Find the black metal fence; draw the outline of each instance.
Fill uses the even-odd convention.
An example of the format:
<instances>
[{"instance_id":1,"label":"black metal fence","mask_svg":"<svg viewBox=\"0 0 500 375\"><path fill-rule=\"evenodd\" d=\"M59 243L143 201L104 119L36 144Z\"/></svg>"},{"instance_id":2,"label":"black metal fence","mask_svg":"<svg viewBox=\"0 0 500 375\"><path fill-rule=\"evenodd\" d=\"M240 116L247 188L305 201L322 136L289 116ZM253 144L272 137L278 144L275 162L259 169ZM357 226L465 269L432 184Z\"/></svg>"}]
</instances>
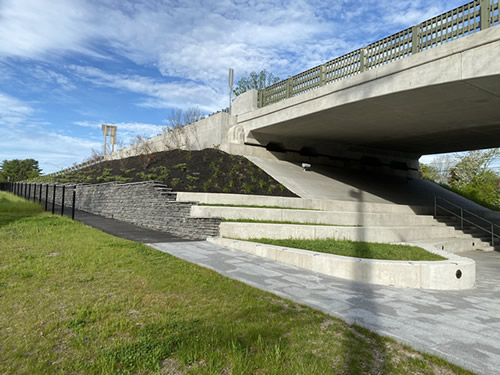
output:
<instances>
[{"instance_id":1,"label":"black metal fence","mask_svg":"<svg viewBox=\"0 0 500 375\"><path fill-rule=\"evenodd\" d=\"M76 193L76 186L69 186L56 184L36 183L15 182L13 183L0 183L0 190L9 192L20 197L30 201L37 202L42 205L46 211L51 211L52 214L59 214L64 215L65 211L65 206L69 206L71 209L71 218L75 219ZM59 203L56 202L58 194L60 196ZM50 195L48 192L52 190ZM71 198L71 202L67 201Z\"/></svg>"}]
</instances>

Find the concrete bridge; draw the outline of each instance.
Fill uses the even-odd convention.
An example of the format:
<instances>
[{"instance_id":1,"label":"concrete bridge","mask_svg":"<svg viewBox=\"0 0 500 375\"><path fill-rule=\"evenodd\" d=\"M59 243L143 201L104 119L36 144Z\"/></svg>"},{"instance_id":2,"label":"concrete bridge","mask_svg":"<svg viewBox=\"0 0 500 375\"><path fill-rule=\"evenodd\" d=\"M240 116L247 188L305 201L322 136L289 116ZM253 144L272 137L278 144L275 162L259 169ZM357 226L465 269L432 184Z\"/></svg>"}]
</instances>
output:
<instances>
[{"instance_id":1,"label":"concrete bridge","mask_svg":"<svg viewBox=\"0 0 500 375\"><path fill-rule=\"evenodd\" d=\"M276 84L258 92L254 90L238 96L233 102L231 114L219 113L178 130L183 134L171 132L152 139L144 144L130 147L114 153L109 158L119 158L145 152L158 151L175 148L196 149L217 146L230 153L301 162L311 159L316 163L345 167L367 166L373 169L382 169L386 172L418 177L418 158L424 154L460 151L500 146L500 47L499 0L475 0L469 3Z\"/></svg>"}]
</instances>

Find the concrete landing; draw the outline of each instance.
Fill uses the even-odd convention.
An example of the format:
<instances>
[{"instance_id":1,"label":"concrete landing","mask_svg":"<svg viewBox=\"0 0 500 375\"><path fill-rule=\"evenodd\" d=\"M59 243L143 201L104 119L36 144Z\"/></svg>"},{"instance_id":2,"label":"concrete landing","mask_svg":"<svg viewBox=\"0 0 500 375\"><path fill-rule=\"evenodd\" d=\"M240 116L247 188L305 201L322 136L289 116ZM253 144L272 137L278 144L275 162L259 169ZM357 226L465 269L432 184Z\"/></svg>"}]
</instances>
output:
<instances>
[{"instance_id":1,"label":"concrete landing","mask_svg":"<svg viewBox=\"0 0 500 375\"><path fill-rule=\"evenodd\" d=\"M479 252L465 254L477 262L477 287L467 291L436 291L377 286L326 276L234 250L224 248L205 242L185 243L157 243L150 246L183 259L213 270L223 275L322 311L351 323L362 325L380 334L391 337L416 349L439 356L479 374L489 375L497 374L500 367L500 265L500 254L496 252L485 253Z\"/></svg>"}]
</instances>

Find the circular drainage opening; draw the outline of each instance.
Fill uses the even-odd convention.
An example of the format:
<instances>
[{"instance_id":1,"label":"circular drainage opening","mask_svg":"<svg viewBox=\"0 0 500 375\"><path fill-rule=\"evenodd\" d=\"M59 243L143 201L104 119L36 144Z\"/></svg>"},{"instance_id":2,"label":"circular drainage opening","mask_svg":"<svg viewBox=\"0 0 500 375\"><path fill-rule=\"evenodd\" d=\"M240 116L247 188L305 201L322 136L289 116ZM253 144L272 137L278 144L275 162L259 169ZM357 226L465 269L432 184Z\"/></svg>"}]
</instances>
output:
<instances>
[{"instance_id":1,"label":"circular drainage opening","mask_svg":"<svg viewBox=\"0 0 500 375\"><path fill-rule=\"evenodd\" d=\"M462 276L462 272L461 270L457 270L456 273L457 280L458 278L459 280Z\"/></svg>"}]
</instances>

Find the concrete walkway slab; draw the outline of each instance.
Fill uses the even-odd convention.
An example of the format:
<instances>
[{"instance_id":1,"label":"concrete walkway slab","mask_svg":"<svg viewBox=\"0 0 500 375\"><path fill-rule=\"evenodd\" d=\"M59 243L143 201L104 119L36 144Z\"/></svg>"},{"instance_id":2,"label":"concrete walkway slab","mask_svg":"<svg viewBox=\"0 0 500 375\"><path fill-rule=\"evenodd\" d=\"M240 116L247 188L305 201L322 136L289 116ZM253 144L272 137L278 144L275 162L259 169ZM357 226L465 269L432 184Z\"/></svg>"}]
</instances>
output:
<instances>
[{"instance_id":1,"label":"concrete walkway slab","mask_svg":"<svg viewBox=\"0 0 500 375\"><path fill-rule=\"evenodd\" d=\"M157 242L188 242L189 240L178 238L169 233L161 232L141 227L128 223L78 210L75 213L75 220L79 221L85 224L101 230L109 234L122 238L134 241L146 243ZM65 215L71 215L71 210L67 209L65 211ZM61 209L58 207L59 213Z\"/></svg>"},{"instance_id":2,"label":"concrete walkway slab","mask_svg":"<svg viewBox=\"0 0 500 375\"><path fill-rule=\"evenodd\" d=\"M500 252L473 252L464 254L477 262L477 285L475 289L464 291L435 291L370 285L326 276L245 253L204 242L170 243L149 243L151 247L213 270L221 274L302 304L309 306L346 321L364 326L380 334L391 337L416 349L436 355L480 374L497 374L500 366Z\"/></svg>"}]
</instances>

